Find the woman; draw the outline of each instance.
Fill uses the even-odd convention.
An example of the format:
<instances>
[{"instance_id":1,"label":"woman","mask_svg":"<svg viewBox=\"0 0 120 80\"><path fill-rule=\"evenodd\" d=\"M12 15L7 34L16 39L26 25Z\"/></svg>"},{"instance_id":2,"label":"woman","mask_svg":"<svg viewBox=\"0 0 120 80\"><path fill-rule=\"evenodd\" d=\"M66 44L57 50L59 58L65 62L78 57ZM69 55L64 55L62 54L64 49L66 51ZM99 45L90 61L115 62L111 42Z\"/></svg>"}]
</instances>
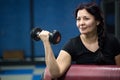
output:
<instances>
[{"instance_id":1,"label":"woman","mask_svg":"<svg viewBox=\"0 0 120 80\"><path fill-rule=\"evenodd\" d=\"M65 72L71 64L73 61L77 64L85 64L110 65L120 65L120 61L118 60L120 55L120 44L116 38L112 35L108 34L105 33L104 21L103 16L98 6L94 3L89 3L85 4L81 4L76 10L75 15L76 20L76 24L80 32L80 33L78 36L71 39L64 45L57 58L56 60L50 44L49 39L49 34L51 34L47 31L42 31L39 36L43 42L43 43L45 50L45 57L47 68L48 68L51 75L51 77L55 78L59 77L65 73Z\"/></svg>"}]
</instances>

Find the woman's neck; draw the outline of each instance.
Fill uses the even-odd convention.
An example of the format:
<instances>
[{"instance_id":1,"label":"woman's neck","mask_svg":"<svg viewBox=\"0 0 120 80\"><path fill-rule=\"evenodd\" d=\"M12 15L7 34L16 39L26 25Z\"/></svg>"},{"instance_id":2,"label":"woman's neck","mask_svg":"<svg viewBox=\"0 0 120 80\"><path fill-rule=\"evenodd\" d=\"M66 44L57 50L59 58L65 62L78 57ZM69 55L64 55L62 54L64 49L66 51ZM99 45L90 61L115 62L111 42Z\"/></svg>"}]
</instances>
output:
<instances>
[{"instance_id":1,"label":"woman's neck","mask_svg":"<svg viewBox=\"0 0 120 80\"><path fill-rule=\"evenodd\" d=\"M82 40L83 41L86 43L90 43L88 44L94 43L98 41L98 35L96 34L86 34L88 35L84 34L81 34L80 37Z\"/></svg>"}]
</instances>

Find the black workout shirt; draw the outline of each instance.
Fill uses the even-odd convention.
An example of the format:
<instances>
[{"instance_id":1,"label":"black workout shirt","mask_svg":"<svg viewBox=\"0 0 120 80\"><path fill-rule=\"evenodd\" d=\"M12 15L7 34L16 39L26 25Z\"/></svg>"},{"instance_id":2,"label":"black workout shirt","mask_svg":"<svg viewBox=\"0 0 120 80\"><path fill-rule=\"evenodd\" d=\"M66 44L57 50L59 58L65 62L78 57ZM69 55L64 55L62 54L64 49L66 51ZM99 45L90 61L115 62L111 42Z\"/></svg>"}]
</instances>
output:
<instances>
[{"instance_id":1,"label":"black workout shirt","mask_svg":"<svg viewBox=\"0 0 120 80\"><path fill-rule=\"evenodd\" d=\"M93 52L87 49L82 42L80 38L80 35L76 37L71 39L63 46L62 50L64 50L68 52L71 56L72 58L72 62L75 62L77 64L101 64L105 65L103 64L110 65L114 65L115 63L115 56L119 54L120 54L120 44L118 40L114 35L109 34L107 35L106 36L103 49L102 48L102 53L101 53L99 49L97 51ZM102 58L101 57L102 54Z\"/></svg>"}]
</instances>

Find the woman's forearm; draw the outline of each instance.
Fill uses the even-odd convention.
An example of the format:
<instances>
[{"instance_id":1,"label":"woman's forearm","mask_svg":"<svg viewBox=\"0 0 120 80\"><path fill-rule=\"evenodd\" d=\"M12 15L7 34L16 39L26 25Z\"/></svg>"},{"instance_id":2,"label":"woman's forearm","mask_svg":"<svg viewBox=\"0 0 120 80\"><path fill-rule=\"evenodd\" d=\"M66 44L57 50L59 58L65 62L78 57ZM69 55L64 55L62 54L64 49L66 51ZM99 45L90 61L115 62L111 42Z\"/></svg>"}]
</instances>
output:
<instances>
[{"instance_id":1,"label":"woman's forearm","mask_svg":"<svg viewBox=\"0 0 120 80\"><path fill-rule=\"evenodd\" d=\"M45 57L46 65L50 73L52 78L55 78L60 76L60 69L54 55L53 51L51 47L51 45L49 41L50 32L45 30L42 30L39 35L40 38L43 43L45 52Z\"/></svg>"},{"instance_id":2,"label":"woman's forearm","mask_svg":"<svg viewBox=\"0 0 120 80\"><path fill-rule=\"evenodd\" d=\"M59 77L60 73L59 67L57 63L52 49L49 41L47 41L42 44L44 44L45 54L45 59L47 67L50 73L52 78L54 78Z\"/></svg>"}]
</instances>

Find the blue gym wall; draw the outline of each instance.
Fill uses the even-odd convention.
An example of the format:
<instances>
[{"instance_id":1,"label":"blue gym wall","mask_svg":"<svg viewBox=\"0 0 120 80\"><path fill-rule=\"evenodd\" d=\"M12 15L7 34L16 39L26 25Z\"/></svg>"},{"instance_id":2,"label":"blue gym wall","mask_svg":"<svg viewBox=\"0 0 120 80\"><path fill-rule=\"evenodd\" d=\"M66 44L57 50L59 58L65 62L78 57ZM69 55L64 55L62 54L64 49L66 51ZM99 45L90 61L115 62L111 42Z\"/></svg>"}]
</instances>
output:
<instances>
[{"instance_id":1,"label":"blue gym wall","mask_svg":"<svg viewBox=\"0 0 120 80\"><path fill-rule=\"evenodd\" d=\"M54 51L56 56L58 55L59 51L65 42L70 38L78 34L79 33L76 27L76 25L74 17L74 10L80 2L85 2L94 1L92 0L0 0L0 57L2 57L4 51L7 50L24 50L25 52L25 57L31 57L32 51L33 49L34 53L34 57L44 57L44 50L43 45L41 41L35 42L37 41L32 41L34 43L31 43L31 40L30 34L31 28L36 27L40 27L40 28L48 30L52 32L55 29L59 31L61 33L62 37L61 41L60 43L56 45L52 45ZM98 2L101 0L95 0ZM31 5L31 1L33 1L32 3L32 7ZM30 11L32 10L33 12Z\"/></svg>"},{"instance_id":2,"label":"blue gym wall","mask_svg":"<svg viewBox=\"0 0 120 80\"><path fill-rule=\"evenodd\" d=\"M31 54L30 49L30 38L29 34L30 30L30 3L29 5L30 1L28 0L0 0L0 56L4 55L3 54L3 51L8 50L23 50L25 51L25 55L28 56Z\"/></svg>"}]
</instances>

